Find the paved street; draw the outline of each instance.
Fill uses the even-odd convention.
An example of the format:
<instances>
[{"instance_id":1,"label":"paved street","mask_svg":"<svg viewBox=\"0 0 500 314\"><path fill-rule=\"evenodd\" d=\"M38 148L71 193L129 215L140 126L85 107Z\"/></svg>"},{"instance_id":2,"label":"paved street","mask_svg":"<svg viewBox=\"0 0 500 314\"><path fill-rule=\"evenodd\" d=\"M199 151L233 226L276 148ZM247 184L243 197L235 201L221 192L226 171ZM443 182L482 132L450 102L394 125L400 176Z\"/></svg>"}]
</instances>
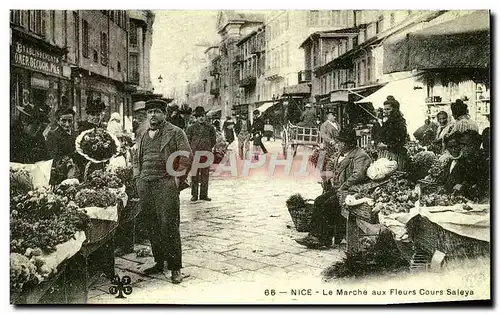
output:
<instances>
[{"instance_id":1,"label":"paved street","mask_svg":"<svg viewBox=\"0 0 500 314\"><path fill-rule=\"evenodd\" d=\"M344 255L342 251L335 249L320 251L309 250L297 244L293 239L305 235L296 231L285 204L286 198L295 193L300 193L307 198L313 198L321 193L321 188L314 176L296 178L288 176L269 177L264 170L260 169L243 178L236 178L225 176L212 178L209 192L212 202L190 202L190 191L186 190L181 193L181 231L183 250L183 273L189 276L179 285L173 285L165 275L145 276L140 272L154 262L152 257L139 258L133 253L116 259L117 272L121 275L127 274L132 278L133 294L124 299L117 299L108 292L110 283L103 279L90 291L89 303L130 302L186 303L191 302L236 302L241 294L241 302L264 297L265 289L278 289L290 286L286 282L302 283L306 280L321 283L321 271ZM280 141L265 143L271 153L278 153L281 149ZM251 294L247 289L253 285L254 290ZM300 164L301 157L297 155L296 160ZM146 246L136 244L136 249Z\"/></svg>"}]
</instances>

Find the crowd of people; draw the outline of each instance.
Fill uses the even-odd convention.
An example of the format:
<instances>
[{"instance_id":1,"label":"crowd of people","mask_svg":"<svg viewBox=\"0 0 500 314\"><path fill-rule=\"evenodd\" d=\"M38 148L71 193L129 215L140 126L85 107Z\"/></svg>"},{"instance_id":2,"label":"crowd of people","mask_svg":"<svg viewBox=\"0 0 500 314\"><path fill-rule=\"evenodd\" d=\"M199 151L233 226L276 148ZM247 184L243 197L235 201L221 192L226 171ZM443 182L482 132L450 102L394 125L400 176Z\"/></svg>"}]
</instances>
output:
<instances>
[{"instance_id":1,"label":"crowd of people","mask_svg":"<svg viewBox=\"0 0 500 314\"><path fill-rule=\"evenodd\" d=\"M490 178L490 150L489 127L480 136L478 125L469 117L467 105L463 101L458 99L451 106L453 122L444 111L437 115L439 126L435 127L431 136L425 133L432 130L427 122L426 132L420 132L416 137L428 150L447 155L447 162L442 175L447 194L459 194L471 199L489 198ZM323 178L324 184L323 193L315 199L309 234L305 238L296 239L296 242L309 248L320 249L331 246L334 238L334 245L340 245L345 236L346 219L341 215L340 193L347 190L352 186L368 181L367 171L373 159L366 151L358 146L355 130L347 125L338 132L338 128L333 126L334 118L328 113L328 119L321 127L321 133L327 144L335 145L335 154L327 154L327 161L324 169L330 171L330 176ZM399 171L407 171L409 160L406 145L409 139L405 118L401 112L399 103L393 96L388 96L377 116L377 120L372 131L373 141L377 148L377 158L386 158L397 162Z\"/></svg>"}]
</instances>

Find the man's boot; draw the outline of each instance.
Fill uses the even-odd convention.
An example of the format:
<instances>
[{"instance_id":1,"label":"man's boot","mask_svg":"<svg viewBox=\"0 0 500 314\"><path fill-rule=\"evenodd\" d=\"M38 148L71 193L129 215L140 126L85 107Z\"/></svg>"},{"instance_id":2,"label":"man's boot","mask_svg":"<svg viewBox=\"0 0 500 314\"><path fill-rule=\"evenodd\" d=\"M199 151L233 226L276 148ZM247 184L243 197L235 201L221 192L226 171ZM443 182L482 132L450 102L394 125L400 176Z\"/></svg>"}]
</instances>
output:
<instances>
[{"instance_id":1,"label":"man's boot","mask_svg":"<svg viewBox=\"0 0 500 314\"><path fill-rule=\"evenodd\" d=\"M144 270L143 273L147 275L162 273L164 269L164 262L158 262L153 266Z\"/></svg>"},{"instance_id":2,"label":"man's boot","mask_svg":"<svg viewBox=\"0 0 500 314\"><path fill-rule=\"evenodd\" d=\"M177 284L181 283L182 281L182 275L180 270L172 270L172 274L171 277L172 283Z\"/></svg>"}]
</instances>

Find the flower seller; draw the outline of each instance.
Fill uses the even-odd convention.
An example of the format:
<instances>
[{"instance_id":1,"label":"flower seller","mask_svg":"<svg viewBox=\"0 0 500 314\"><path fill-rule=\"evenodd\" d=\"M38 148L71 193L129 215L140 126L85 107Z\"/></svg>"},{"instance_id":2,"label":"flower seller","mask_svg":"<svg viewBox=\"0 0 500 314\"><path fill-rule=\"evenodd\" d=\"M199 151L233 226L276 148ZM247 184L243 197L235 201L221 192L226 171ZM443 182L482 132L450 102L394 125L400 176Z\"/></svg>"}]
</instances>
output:
<instances>
[{"instance_id":1,"label":"flower seller","mask_svg":"<svg viewBox=\"0 0 500 314\"><path fill-rule=\"evenodd\" d=\"M480 200L487 196L489 189L489 166L483 153L480 149L481 143L481 137L478 132L471 130L464 132L455 132L445 137L444 141L447 149L452 157L445 168L444 177L445 187L449 193L453 193L461 195L471 200Z\"/></svg>"},{"instance_id":2,"label":"flower seller","mask_svg":"<svg viewBox=\"0 0 500 314\"><path fill-rule=\"evenodd\" d=\"M387 96L387 99L384 103L384 116L387 118L384 122L381 130L378 147L379 150L378 157L397 161L399 171L404 171L408 160L408 155L405 146L408 138L406 121L401 112L399 102L392 96Z\"/></svg>"},{"instance_id":3,"label":"flower seller","mask_svg":"<svg viewBox=\"0 0 500 314\"><path fill-rule=\"evenodd\" d=\"M366 173L368 168L371 163L371 159L367 153L361 148L357 147L357 137L354 129L346 127L340 131L337 138L338 142L338 153L331 158L327 166L327 171L331 171L329 183L333 186L315 199L309 235L304 238L296 239L296 242L309 248L318 249L327 248L331 246L333 236L335 245L340 245L345 235L346 220L341 214L341 206L338 192L348 190L351 186L362 183L366 180Z\"/></svg>"},{"instance_id":4,"label":"flower seller","mask_svg":"<svg viewBox=\"0 0 500 314\"><path fill-rule=\"evenodd\" d=\"M79 122L79 133L93 128L100 127L104 114L106 107L104 103L99 98L87 104L86 111L87 116L87 120Z\"/></svg>"},{"instance_id":5,"label":"flower seller","mask_svg":"<svg viewBox=\"0 0 500 314\"><path fill-rule=\"evenodd\" d=\"M214 126L208 122L204 108L200 106L195 108L193 115L196 119L194 123L187 128L186 133L193 155L197 152L206 152L204 153L212 152L217 140L216 130ZM206 201L212 201L208 196L209 174L210 166L206 167L197 169L195 174L192 175L191 190L192 196L191 201L197 201L198 199ZM200 156L200 163L205 163L207 156Z\"/></svg>"},{"instance_id":6,"label":"flower seller","mask_svg":"<svg viewBox=\"0 0 500 314\"><path fill-rule=\"evenodd\" d=\"M50 180L52 185L56 185L65 180L66 179L74 177L76 169L73 160L76 154L75 145L75 140L74 121L75 113L71 107L62 107L56 111L56 120L58 124L57 128L48 134L46 143L48 152L53 161L53 169Z\"/></svg>"},{"instance_id":7,"label":"flower seller","mask_svg":"<svg viewBox=\"0 0 500 314\"><path fill-rule=\"evenodd\" d=\"M137 189L149 229L149 237L155 262L155 265L144 270L145 274L163 273L165 261L171 273L171 280L175 285L182 281L181 269L182 265L181 237L179 228L180 222L179 188L187 177L191 164L191 151L187 137L184 131L166 120L167 102L158 99L146 101L145 107L150 124L150 128L139 135L137 141L138 150L133 162L133 171Z\"/></svg>"}]
</instances>

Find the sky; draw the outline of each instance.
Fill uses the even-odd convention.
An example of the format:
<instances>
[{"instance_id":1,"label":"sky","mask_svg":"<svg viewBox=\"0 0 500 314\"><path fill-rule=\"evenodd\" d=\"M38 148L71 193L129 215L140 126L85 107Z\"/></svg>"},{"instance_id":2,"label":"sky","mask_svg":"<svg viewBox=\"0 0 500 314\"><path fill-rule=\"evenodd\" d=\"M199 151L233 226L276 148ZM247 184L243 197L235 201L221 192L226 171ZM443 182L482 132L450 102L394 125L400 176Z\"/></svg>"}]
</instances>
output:
<instances>
[{"instance_id":1,"label":"sky","mask_svg":"<svg viewBox=\"0 0 500 314\"><path fill-rule=\"evenodd\" d=\"M153 26L153 42L150 56L151 60L151 69L150 69L153 86L157 92L164 93L171 89L174 85L184 85L186 78L185 67L181 64L183 59L190 54L197 53L202 53L207 47L200 47L195 45L207 43L217 44L221 39L216 30L216 22L218 11L199 11L161 10L155 12L155 20ZM164 80L160 86L157 78L161 75Z\"/></svg>"}]
</instances>

